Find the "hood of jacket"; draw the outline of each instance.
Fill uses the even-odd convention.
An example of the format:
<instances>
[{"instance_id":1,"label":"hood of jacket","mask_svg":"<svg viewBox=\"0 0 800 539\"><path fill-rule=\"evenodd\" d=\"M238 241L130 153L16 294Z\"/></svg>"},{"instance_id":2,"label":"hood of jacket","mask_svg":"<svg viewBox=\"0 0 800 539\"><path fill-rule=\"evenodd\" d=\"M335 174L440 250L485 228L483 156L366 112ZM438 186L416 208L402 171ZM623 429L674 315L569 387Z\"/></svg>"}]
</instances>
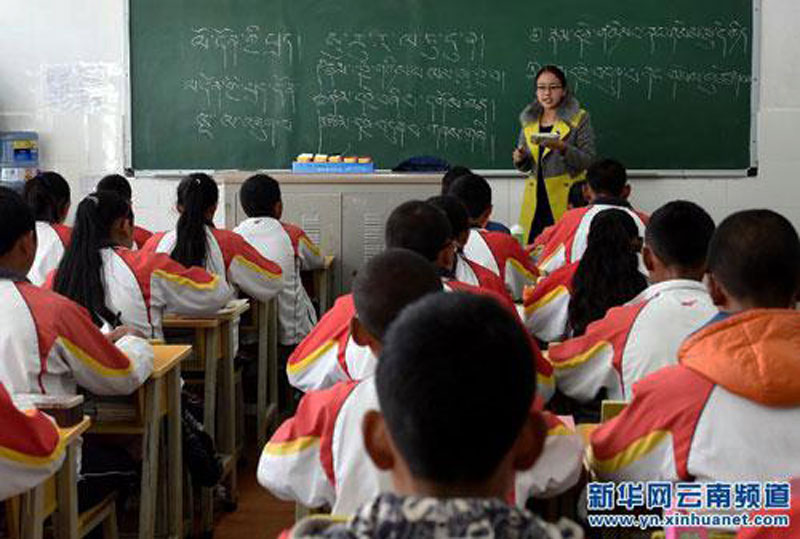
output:
<instances>
[{"instance_id":1,"label":"hood of jacket","mask_svg":"<svg viewBox=\"0 0 800 539\"><path fill-rule=\"evenodd\" d=\"M776 407L800 406L800 312L786 309L754 309L733 315L719 322L711 323L688 338L679 349L679 361L685 366L701 374L731 392L760 404Z\"/></svg>"},{"instance_id":2,"label":"hood of jacket","mask_svg":"<svg viewBox=\"0 0 800 539\"><path fill-rule=\"evenodd\" d=\"M562 120L568 123L577 115L580 110L580 104L576 98L569 92L563 99L556 112L558 117ZM542 112L543 108L536 100L526 106L520 114L520 121L522 125L537 121Z\"/></svg>"}]
</instances>

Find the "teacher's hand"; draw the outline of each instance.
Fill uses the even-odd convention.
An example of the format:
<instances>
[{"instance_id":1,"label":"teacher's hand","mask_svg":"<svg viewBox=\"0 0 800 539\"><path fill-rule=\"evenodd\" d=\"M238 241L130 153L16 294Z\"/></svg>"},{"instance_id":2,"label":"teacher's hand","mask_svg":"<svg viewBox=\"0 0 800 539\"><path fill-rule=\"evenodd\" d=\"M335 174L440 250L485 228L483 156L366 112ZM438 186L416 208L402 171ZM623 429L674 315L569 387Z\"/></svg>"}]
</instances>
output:
<instances>
[{"instance_id":1,"label":"teacher's hand","mask_svg":"<svg viewBox=\"0 0 800 539\"><path fill-rule=\"evenodd\" d=\"M528 159L530 155L527 149L523 147L516 147L512 153L512 157L515 167L519 167L523 165Z\"/></svg>"},{"instance_id":2,"label":"teacher's hand","mask_svg":"<svg viewBox=\"0 0 800 539\"><path fill-rule=\"evenodd\" d=\"M540 144L552 150L556 150L561 152L565 151L567 147L566 143L562 140L558 139L552 140L543 140Z\"/></svg>"}]
</instances>

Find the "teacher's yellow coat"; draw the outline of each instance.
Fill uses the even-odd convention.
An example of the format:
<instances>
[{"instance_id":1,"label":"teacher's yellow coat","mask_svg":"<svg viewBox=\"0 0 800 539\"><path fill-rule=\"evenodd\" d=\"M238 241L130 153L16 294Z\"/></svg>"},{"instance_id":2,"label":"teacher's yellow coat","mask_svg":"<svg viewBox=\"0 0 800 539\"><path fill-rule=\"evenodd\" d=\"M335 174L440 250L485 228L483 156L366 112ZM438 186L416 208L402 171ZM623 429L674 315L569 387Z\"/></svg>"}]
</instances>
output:
<instances>
[{"instance_id":1,"label":"teacher's yellow coat","mask_svg":"<svg viewBox=\"0 0 800 539\"><path fill-rule=\"evenodd\" d=\"M557 120L554 124L551 132L558 134L560 139L566 143L567 148L564 153L545 148L539 163L539 145L533 141L532 136L539 132L539 120L542 109L537 101L529 105L520 114L521 128L518 145L527 147L532 158L521 166L521 170L530 172L525 186L520 215L520 224L524 229L525 238L528 238L537 203L537 191L536 187L538 168L542 166L544 179L554 219L558 220L566 210L568 194L572 184L584 178L586 169L596 158L594 135L588 112L582 108L574 97L567 95L557 111Z\"/></svg>"}]
</instances>

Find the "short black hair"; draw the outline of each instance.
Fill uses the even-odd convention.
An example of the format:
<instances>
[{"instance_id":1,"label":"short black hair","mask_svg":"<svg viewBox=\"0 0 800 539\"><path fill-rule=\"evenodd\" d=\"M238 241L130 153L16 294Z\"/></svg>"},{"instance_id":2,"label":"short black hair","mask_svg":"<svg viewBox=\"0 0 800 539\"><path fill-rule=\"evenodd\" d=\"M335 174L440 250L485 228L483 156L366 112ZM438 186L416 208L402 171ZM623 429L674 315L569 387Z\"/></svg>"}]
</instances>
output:
<instances>
[{"instance_id":1,"label":"short black hair","mask_svg":"<svg viewBox=\"0 0 800 539\"><path fill-rule=\"evenodd\" d=\"M736 299L749 301L760 308L786 307L794 302L800 285L800 240L792 224L783 216L771 210L761 209L737 212L725 219L717 228L710 242L708 254L708 270L727 290Z\"/></svg>"},{"instance_id":2,"label":"short black hair","mask_svg":"<svg viewBox=\"0 0 800 539\"><path fill-rule=\"evenodd\" d=\"M23 235L35 229L35 221L34 216L30 208L16 191L5 187L0 187L0 256L6 255Z\"/></svg>"},{"instance_id":3,"label":"short black hair","mask_svg":"<svg viewBox=\"0 0 800 539\"><path fill-rule=\"evenodd\" d=\"M568 202L573 208L579 208L587 206L588 202L584 196L583 189L587 182L584 180L575 182L571 185L568 194Z\"/></svg>"},{"instance_id":4,"label":"short black hair","mask_svg":"<svg viewBox=\"0 0 800 539\"><path fill-rule=\"evenodd\" d=\"M615 197L620 197L627 182L627 173L625 167L618 161L606 158L597 161L590 165L586 173L586 179L594 192L605 194Z\"/></svg>"},{"instance_id":5,"label":"short black hair","mask_svg":"<svg viewBox=\"0 0 800 539\"><path fill-rule=\"evenodd\" d=\"M646 229L645 236L646 243L661 260L669 266L675 266L688 269L699 269L704 267L709 244L715 228L713 220L703 208L693 202L677 200L668 203L656 210L651 216Z\"/></svg>"},{"instance_id":6,"label":"short black hair","mask_svg":"<svg viewBox=\"0 0 800 539\"><path fill-rule=\"evenodd\" d=\"M448 192L450 187L455 180L462 176L463 176L473 173L470 169L466 167L458 165L452 167L443 175L441 185L441 194L445 196Z\"/></svg>"},{"instance_id":7,"label":"short black hair","mask_svg":"<svg viewBox=\"0 0 800 539\"><path fill-rule=\"evenodd\" d=\"M353 283L353 297L359 321L378 339L382 339L391 322L396 318L402 309L424 295L442 290L442 283L434 267L421 255L406 249L388 249L374 257L359 271Z\"/></svg>"},{"instance_id":8,"label":"short black hair","mask_svg":"<svg viewBox=\"0 0 800 539\"><path fill-rule=\"evenodd\" d=\"M473 173L461 177L454 181L447 194L454 196L462 201L467 209L469 215L471 219L477 219L492 205L492 192L491 187L486 179L479 175Z\"/></svg>"},{"instance_id":9,"label":"short black hair","mask_svg":"<svg viewBox=\"0 0 800 539\"><path fill-rule=\"evenodd\" d=\"M240 201L245 213L248 217L275 217L275 205L281 201L281 192L279 183L269 175L263 174L256 174L249 177L242 185L240 192Z\"/></svg>"},{"instance_id":10,"label":"short black hair","mask_svg":"<svg viewBox=\"0 0 800 539\"><path fill-rule=\"evenodd\" d=\"M469 217L465 206L458 198L448 195L443 196L437 196L429 198L426 202L443 211L447 217L450 223L453 238L456 238L464 232L469 230Z\"/></svg>"},{"instance_id":11,"label":"short black hair","mask_svg":"<svg viewBox=\"0 0 800 539\"><path fill-rule=\"evenodd\" d=\"M426 202L415 200L403 203L393 210L387 221L385 229L385 242L387 248L402 248L411 250L423 256L431 262L435 262L439 253L453 237L450 224L445 214L441 210Z\"/></svg>"},{"instance_id":12,"label":"short black hair","mask_svg":"<svg viewBox=\"0 0 800 539\"><path fill-rule=\"evenodd\" d=\"M59 222L65 210L71 203L71 190L67 181L58 172L48 171L42 171L25 183L23 194L24 199L32 211L36 220L52 223Z\"/></svg>"},{"instance_id":13,"label":"short black hair","mask_svg":"<svg viewBox=\"0 0 800 539\"><path fill-rule=\"evenodd\" d=\"M117 174L110 174L103 177L98 183L96 187L96 191L111 191L116 193L128 201L132 201L132 189L130 183L124 176Z\"/></svg>"},{"instance_id":14,"label":"short black hair","mask_svg":"<svg viewBox=\"0 0 800 539\"><path fill-rule=\"evenodd\" d=\"M529 415L535 392L535 377L531 346L525 331L510 312L493 299L484 296L460 292L442 293L424 297L403 311L386 334L376 373L376 387L381 409L394 442L415 477L446 484L479 482L489 478L513 445Z\"/></svg>"}]
</instances>

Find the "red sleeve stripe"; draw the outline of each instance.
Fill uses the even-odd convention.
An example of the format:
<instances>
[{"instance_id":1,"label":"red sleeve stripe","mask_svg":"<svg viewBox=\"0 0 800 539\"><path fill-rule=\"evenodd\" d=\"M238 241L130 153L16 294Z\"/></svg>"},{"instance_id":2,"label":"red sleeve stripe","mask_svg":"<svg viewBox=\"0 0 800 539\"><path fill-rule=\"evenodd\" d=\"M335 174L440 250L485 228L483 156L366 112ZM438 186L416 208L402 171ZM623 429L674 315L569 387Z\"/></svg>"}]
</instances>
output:
<instances>
[{"instance_id":1,"label":"red sleeve stripe","mask_svg":"<svg viewBox=\"0 0 800 539\"><path fill-rule=\"evenodd\" d=\"M282 274L281 268L275 264L271 263L267 266L262 266L248 259L241 255L236 255L233 260L241 264L246 267L251 271L255 273L260 274L265 278L269 280L272 280L280 278Z\"/></svg>"}]
</instances>

